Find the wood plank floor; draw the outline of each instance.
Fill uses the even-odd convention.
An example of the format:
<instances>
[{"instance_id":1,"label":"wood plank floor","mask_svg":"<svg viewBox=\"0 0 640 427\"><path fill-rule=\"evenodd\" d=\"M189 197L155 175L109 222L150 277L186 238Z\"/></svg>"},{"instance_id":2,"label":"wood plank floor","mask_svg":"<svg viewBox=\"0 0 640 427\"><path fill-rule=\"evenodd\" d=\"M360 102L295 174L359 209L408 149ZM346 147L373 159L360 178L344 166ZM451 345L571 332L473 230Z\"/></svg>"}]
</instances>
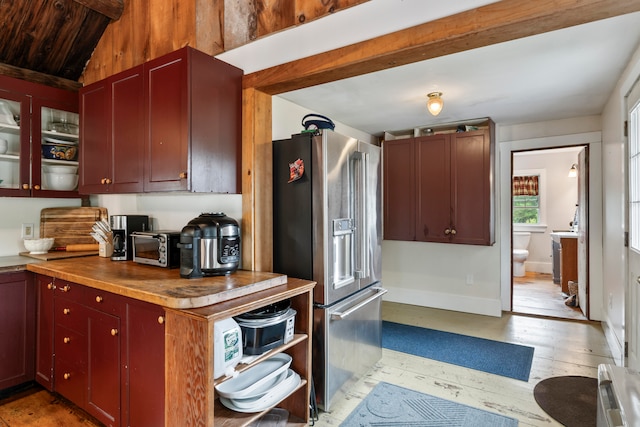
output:
<instances>
[{"instance_id":1,"label":"wood plank floor","mask_svg":"<svg viewBox=\"0 0 640 427\"><path fill-rule=\"evenodd\" d=\"M525 277L513 277L513 312L521 314L527 314L560 318L579 320L587 320L579 307L572 307L565 304L566 295L561 292L560 285L553 283L552 275L532 272L526 272Z\"/></svg>"},{"instance_id":2,"label":"wood plank floor","mask_svg":"<svg viewBox=\"0 0 640 427\"><path fill-rule=\"evenodd\" d=\"M535 347L531 374L528 382L520 381L384 349L382 359L373 370L349 388L346 398L333 405L330 414L322 411L315 427L337 427L371 390L378 382L383 381L442 398L518 419L520 426L540 426L555 427L561 425L540 409L533 396L533 389L538 382L548 377L566 375L597 376L597 366L602 363L614 363L599 322L580 322L540 318L505 313L499 318L383 302L383 319L391 321Z\"/></svg>"},{"instance_id":3,"label":"wood plank floor","mask_svg":"<svg viewBox=\"0 0 640 427\"><path fill-rule=\"evenodd\" d=\"M581 322L541 318L505 313L499 318L385 302L383 306L383 319L391 321L535 347L530 381L525 382L384 349L382 359L375 368L348 389L346 398L335 403L330 413L322 411L315 427L337 427L371 390L378 382L382 381L518 419L520 426L537 426L556 427L560 425L540 409L533 397L533 388L541 380L552 376L577 375L596 377L598 364L614 363L599 322ZM89 427L98 426L72 406L42 390L31 400L24 396L18 399L0 401L0 427L52 426Z\"/></svg>"}]
</instances>

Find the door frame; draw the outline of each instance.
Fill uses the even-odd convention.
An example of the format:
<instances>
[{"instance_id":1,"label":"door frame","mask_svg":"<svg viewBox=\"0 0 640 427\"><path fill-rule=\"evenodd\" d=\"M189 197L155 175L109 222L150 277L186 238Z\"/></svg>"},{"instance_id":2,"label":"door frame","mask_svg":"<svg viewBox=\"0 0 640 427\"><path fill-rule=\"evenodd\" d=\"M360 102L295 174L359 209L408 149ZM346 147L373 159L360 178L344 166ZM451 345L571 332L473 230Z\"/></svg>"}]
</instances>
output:
<instances>
[{"instance_id":1,"label":"door frame","mask_svg":"<svg viewBox=\"0 0 640 427\"><path fill-rule=\"evenodd\" d=\"M602 241L602 211L595 208L602 206L602 138L601 131L521 140L506 141L499 144L499 170L500 217L499 225L501 293L500 298L503 311L512 311L512 286L511 199L512 152L542 149L549 149L585 145L589 147L589 180L592 184L589 188L589 236L591 241ZM602 320L602 302L603 284L602 245L591 245L588 259L590 292L589 297L589 308L590 320Z\"/></svg>"}]
</instances>

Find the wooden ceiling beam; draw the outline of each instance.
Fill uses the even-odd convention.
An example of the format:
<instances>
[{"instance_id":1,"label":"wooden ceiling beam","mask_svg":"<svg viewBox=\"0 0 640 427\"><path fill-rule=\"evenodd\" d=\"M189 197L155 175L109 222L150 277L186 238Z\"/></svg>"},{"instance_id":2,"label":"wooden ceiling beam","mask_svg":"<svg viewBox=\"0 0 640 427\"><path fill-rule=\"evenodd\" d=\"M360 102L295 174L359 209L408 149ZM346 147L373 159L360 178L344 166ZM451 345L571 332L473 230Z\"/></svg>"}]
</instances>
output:
<instances>
[{"instance_id":1,"label":"wooden ceiling beam","mask_svg":"<svg viewBox=\"0 0 640 427\"><path fill-rule=\"evenodd\" d=\"M95 11L113 20L118 20L121 16L124 10L124 4L123 0L74 0L75 2Z\"/></svg>"},{"instance_id":2,"label":"wooden ceiling beam","mask_svg":"<svg viewBox=\"0 0 640 427\"><path fill-rule=\"evenodd\" d=\"M482 47L634 12L640 11L640 0L504 0L372 39L249 74L244 79L244 88L252 88L273 95L404 65Z\"/></svg>"},{"instance_id":3,"label":"wooden ceiling beam","mask_svg":"<svg viewBox=\"0 0 640 427\"><path fill-rule=\"evenodd\" d=\"M77 92L82 87L82 83L51 75L13 66L5 63L0 63L0 75L16 78L57 88Z\"/></svg>"}]
</instances>

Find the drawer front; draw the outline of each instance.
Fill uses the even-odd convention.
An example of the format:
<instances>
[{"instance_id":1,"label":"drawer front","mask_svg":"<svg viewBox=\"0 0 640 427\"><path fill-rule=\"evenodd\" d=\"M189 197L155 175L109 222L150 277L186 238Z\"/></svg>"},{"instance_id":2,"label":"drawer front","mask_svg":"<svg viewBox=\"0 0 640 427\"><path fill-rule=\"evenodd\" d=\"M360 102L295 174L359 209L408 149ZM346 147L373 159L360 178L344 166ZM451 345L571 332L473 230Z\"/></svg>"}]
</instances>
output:
<instances>
[{"instance_id":1,"label":"drawer front","mask_svg":"<svg viewBox=\"0 0 640 427\"><path fill-rule=\"evenodd\" d=\"M81 334L74 330L65 327L60 324L55 324L55 336L54 345L56 365L60 361L70 365L79 367L83 372L86 370L87 348L87 339L85 335Z\"/></svg>"},{"instance_id":2,"label":"drawer front","mask_svg":"<svg viewBox=\"0 0 640 427\"><path fill-rule=\"evenodd\" d=\"M67 328L75 331L82 335L86 335L87 331L87 309L79 304L63 298L56 298L54 302L54 316L56 325L61 325Z\"/></svg>"},{"instance_id":3,"label":"drawer front","mask_svg":"<svg viewBox=\"0 0 640 427\"><path fill-rule=\"evenodd\" d=\"M54 390L71 401L81 406L86 400L86 374L81 367L74 364L64 362L63 360L56 360L54 376L55 382Z\"/></svg>"},{"instance_id":4,"label":"drawer front","mask_svg":"<svg viewBox=\"0 0 640 427\"><path fill-rule=\"evenodd\" d=\"M60 297L68 299L72 301L79 302L83 301L85 297L84 293L87 288L84 286L74 283L59 279L55 279L54 295L57 297Z\"/></svg>"},{"instance_id":5,"label":"drawer front","mask_svg":"<svg viewBox=\"0 0 640 427\"><path fill-rule=\"evenodd\" d=\"M96 310L106 313L118 316L119 317L124 316L126 303L124 297L105 291L88 287L84 293L84 301L85 305Z\"/></svg>"}]
</instances>

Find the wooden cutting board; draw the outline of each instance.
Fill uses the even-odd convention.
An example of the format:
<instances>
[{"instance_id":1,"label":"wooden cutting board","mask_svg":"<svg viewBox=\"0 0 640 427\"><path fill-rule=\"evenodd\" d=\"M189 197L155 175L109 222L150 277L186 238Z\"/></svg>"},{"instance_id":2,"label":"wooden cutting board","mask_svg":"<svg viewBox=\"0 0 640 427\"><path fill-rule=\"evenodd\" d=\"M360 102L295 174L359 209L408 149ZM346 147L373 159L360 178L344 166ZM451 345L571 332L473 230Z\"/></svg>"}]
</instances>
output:
<instances>
[{"instance_id":1,"label":"wooden cutting board","mask_svg":"<svg viewBox=\"0 0 640 427\"><path fill-rule=\"evenodd\" d=\"M51 251L44 254L32 254L28 252L19 252L20 255L29 257L45 261L79 257L96 256L98 255L98 251L67 252L65 251Z\"/></svg>"},{"instance_id":2,"label":"wooden cutting board","mask_svg":"<svg viewBox=\"0 0 640 427\"><path fill-rule=\"evenodd\" d=\"M60 208L46 208L41 210L40 235L41 238L54 237L54 247L66 246L72 244L94 244L96 242L90 234L93 224L100 219L108 220L108 213L106 208L98 207L64 207Z\"/></svg>"}]
</instances>

